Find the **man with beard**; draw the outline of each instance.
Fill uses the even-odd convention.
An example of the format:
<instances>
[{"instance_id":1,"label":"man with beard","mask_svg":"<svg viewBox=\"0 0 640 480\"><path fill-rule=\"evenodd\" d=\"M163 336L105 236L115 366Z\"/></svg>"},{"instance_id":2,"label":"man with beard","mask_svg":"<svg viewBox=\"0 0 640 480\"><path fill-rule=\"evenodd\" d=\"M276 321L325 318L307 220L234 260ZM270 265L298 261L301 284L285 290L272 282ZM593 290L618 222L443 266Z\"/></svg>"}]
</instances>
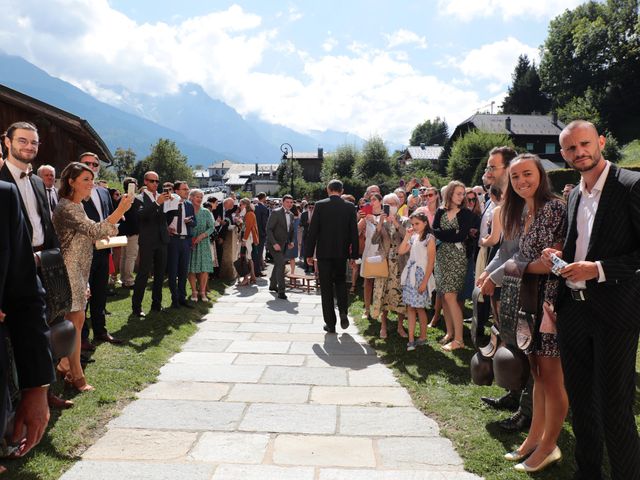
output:
<instances>
[{"instance_id":1,"label":"man with beard","mask_svg":"<svg viewBox=\"0 0 640 480\"><path fill-rule=\"evenodd\" d=\"M562 250L545 249L542 259L550 266L553 252L569 264L559 272L565 281L556 301L558 339L566 388L571 406L573 430L576 438L575 456L578 469L575 479L602 480L603 447L606 443L612 480L640 480L640 442L634 416L635 386L635 366L640 330L640 317L637 312L637 300L640 296L640 279L636 273L640 266L640 173L628 171L606 161L602 156L605 140L591 123L580 120L569 123L560 134L561 153L566 162L581 174L580 185L570 193L568 205L568 232Z\"/></svg>"}]
</instances>

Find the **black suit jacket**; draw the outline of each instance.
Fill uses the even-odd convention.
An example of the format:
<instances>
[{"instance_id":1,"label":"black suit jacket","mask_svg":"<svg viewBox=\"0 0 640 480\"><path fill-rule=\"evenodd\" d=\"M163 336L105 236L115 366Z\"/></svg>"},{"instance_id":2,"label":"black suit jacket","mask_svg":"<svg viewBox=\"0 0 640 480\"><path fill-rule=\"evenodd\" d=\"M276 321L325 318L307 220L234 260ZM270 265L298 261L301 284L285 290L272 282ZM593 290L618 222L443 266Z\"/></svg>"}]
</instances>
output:
<instances>
[{"instance_id":1,"label":"black suit jacket","mask_svg":"<svg viewBox=\"0 0 640 480\"><path fill-rule=\"evenodd\" d=\"M108 191L105 187L95 186L100 202L100 207L102 210L105 220L114 210L112 201ZM92 198L83 201L83 206L88 218L89 218L95 222L101 222L102 220ZM94 247L94 256L108 256L111 251L111 249L96 250Z\"/></svg>"},{"instance_id":2,"label":"black suit jacket","mask_svg":"<svg viewBox=\"0 0 640 480\"><path fill-rule=\"evenodd\" d=\"M50 208L43 180L34 174L29 178L37 200L38 213L40 214L44 235L44 249L56 248L60 245L52 225ZM0 179L15 185L15 180L5 163L0 170ZM26 208L21 196L19 196L21 208L24 220L27 226L30 239L32 236L33 228L30 222Z\"/></svg>"},{"instance_id":3,"label":"black suit jacket","mask_svg":"<svg viewBox=\"0 0 640 480\"><path fill-rule=\"evenodd\" d=\"M169 243L169 239L168 228L164 211L163 205L159 205L154 201L145 193L138 197L139 202L140 201L138 210L139 226L139 234L138 243L141 247L156 248Z\"/></svg>"},{"instance_id":4,"label":"black suit jacket","mask_svg":"<svg viewBox=\"0 0 640 480\"><path fill-rule=\"evenodd\" d=\"M313 257L315 252L316 258L323 259L358 258L359 254L358 243L357 214L355 206L351 203L344 200L339 195L333 195L328 198L315 203L315 208L305 241L305 258Z\"/></svg>"},{"instance_id":5,"label":"black suit jacket","mask_svg":"<svg viewBox=\"0 0 640 480\"><path fill-rule=\"evenodd\" d=\"M0 324L0 434L4 432L6 420L5 415L8 398L7 394L8 366L8 353L5 338L9 337L12 345L20 389L35 387L50 383L55 379L51 354L47 334L48 328L46 323L44 291L37 276L30 237L22 210L17 187L6 182L0 181L0 225L4 226L0 230L0 308L6 315L5 321Z\"/></svg>"},{"instance_id":6,"label":"black suit jacket","mask_svg":"<svg viewBox=\"0 0 640 480\"><path fill-rule=\"evenodd\" d=\"M261 203L258 203L255 208L255 212L260 239L266 239L266 230L268 221L270 214L268 207Z\"/></svg>"},{"instance_id":7,"label":"black suit jacket","mask_svg":"<svg viewBox=\"0 0 640 480\"><path fill-rule=\"evenodd\" d=\"M615 321L633 327L640 325L640 315L616 315L617 305L624 304L628 308L629 302L635 302L640 296L640 281L635 273L640 267L640 173L629 171L612 164L603 188L592 230L586 257L586 261L600 261L606 278L606 282L598 283L597 279L587 281L587 290L589 295L610 305ZM577 219L578 207L581 197L580 188L575 188L570 194L568 206L568 233L563 248L563 259L569 263L574 262L577 234Z\"/></svg>"}]
</instances>

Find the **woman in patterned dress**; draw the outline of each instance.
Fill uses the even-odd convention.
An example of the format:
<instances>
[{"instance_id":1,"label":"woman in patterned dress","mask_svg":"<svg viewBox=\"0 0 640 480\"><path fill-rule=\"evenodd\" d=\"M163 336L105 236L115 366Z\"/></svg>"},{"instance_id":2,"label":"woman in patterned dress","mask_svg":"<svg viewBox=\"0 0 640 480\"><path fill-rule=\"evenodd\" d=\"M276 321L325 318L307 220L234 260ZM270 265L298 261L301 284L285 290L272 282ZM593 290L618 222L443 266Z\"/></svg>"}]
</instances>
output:
<instances>
[{"instance_id":1,"label":"woman in patterned dress","mask_svg":"<svg viewBox=\"0 0 640 480\"><path fill-rule=\"evenodd\" d=\"M209 242L209 237L213 232L215 227L213 217L210 211L202 207L203 197L203 192L199 189L192 189L189 194L189 198L193 205L196 224L193 230L192 245L192 251L190 261L188 277L191 289L191 301L197 302L199 296L201 301L208 301L206 294L209 273L213 272L214 265Z\"/></svg>"},{"instance_id":2,"label":"woman in patterned dress","mask_svg":"<svg viewBox=\"0 0 640 480\"><path fill-rule=\"evenodd\" d=\"M408 219L399 215L400 198L394 193L386 195L383 199L383 205L389 205L389 216L382 214L371 240L373 245L378 245L380 253L387 259L389 274L387 278L376 278L374 284L373 299L372 303L373 307L372 316L381 320L380 338L387 338L387 320L389 311L396 312L398 320L397 331L402 338L407 336L403 324L406 312L406 307L402 300L402 288L400 280L408 255L399 255L397 249L405 235Z\"/></svg>"},{"instance_id":3,"label":"woman in patterned dress","mask_svg":"<svg viewBox=\"0 0 640 480\"><path fill-rule=\"evenodd\" d=\"M358 223L358 230L359 236L364 236L365 240L364 249L362 255L362 262L360 270L360 274L364 281L363 295L364 303L364 311L363 318L369 318L373 294L374 281L374 277L365 277L364 272L364 264L367 257L377 256L379 250L378 245L373 245L371 240L374 234L382 212L382 196L378 193L372 193L370 197L371 213L360 219Z\"/></svg>"},{"instance_id":4,"label":"woman in patterned dress","mask_svg":"<svg viewBox=\"0 0 640 480\"><path fill-rule=\"evenodd\" d=\"M553 310L560 280L551 274L540 258L544 248L561 248L566 232L566 204L552 194L548 178L539 158L532 154L521 154L510 162L509 179L501 215L505 239L519 238L519 252L514 256L514 260L529 262L524 272L538 275L538 289L541 293L538 311L542 312L536 320L533 331L533 340L527 351L534 381L532 421L528 437L515 451L507 454L505 458L512 461L527 460L515 466L518 471L537 471L561 458L561 453L556 443L568 410L568 400L564 385Z\"/></svg>"},{"instance_id":5,"label":"woman in patterned dress","mask_svg":"<svg viewBox=\"0 0 640 480\"><path fill-rule=\"evenodd\" d=\"M463 317L461 308L457 300L458 293L462 291L467 270L467 258L464 243L468 235L473 222L473 213L465 207L465 185L458 181L452 181L447 185L442 209L438 210L434 218L433 227L435 238L441 242L437 249L436 257L435 274L437 292L443 296L443 306L447 332L442 341L444 350L449 351L463 348Z\"/></svg>"},{"instance_id":6,"label":"woman in patterned dress","mask_svg":"<svg viewBox=\"0 0 640 480\"><path fill-rule=\"evenodd\" d=\"M82 201L90 197L94 182L94 173L90 168L80 162L71 162L63 171L61 175L60 201L54 211L52 219L55 230L60 242L60 248L70 281L72 294L72 309L66 316L74 325L76 330L75 349L71 355L62 359L57 366L58 371L64 375L65 381L81 392L95 389L86 382L80 361L81 330L85 320L85 309L87 301L87 287L93 255L94 244L97 240L118 234L116 225L130 208L134 200L134 196L124 195L113 213L101 222L95 222L86 216Z\"/></svg>"}]
</instances>

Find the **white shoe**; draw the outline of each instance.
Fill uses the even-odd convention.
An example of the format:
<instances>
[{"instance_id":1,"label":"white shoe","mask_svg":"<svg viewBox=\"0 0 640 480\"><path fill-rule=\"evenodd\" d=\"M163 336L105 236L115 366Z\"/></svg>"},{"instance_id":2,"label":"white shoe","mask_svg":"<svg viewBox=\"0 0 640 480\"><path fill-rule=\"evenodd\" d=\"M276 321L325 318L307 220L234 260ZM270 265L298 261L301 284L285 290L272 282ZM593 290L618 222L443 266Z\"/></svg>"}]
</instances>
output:
<instances>
[{"instance_id":1,"label":"white shoe","mask_svg":"<svg viewBox=\"0 0 640 480\"><path fill-rule=\"evenodd\" d=\"M197 302L198 300L198 296L196 295L194 296L193 294L190 299L193 302Z\"/></svg>"},{"instance_id":2,"label":"white shoe","mask_svg":"<svg viewBox=\"0 0 640 480\"><path fill-rule=\"evenodd\" d=\"M544 469L548 466L561 460L562 456L561 450L556 446L554 450L536 467L530 467L524 462L518 464L514 467L516 471L523 472L532 473L540 471Z\"/></svg>"}]
</instances>

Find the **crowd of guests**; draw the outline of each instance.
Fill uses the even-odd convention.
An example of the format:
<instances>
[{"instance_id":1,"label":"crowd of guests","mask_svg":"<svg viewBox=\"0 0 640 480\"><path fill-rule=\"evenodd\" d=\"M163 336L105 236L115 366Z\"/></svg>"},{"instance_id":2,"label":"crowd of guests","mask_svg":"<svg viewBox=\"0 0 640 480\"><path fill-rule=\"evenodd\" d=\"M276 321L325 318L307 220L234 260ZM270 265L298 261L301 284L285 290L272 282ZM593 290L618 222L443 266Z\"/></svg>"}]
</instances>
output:
<instances>
[{"instance_id":1,"label":"crowd of guests","mask_svg":"<svg viewBox=\"0 0 640 480\"><path fill-rule=\"evenodd\" d=\"M476 320L481 331L491 320L497 327L519 301L506 286L514 271L534 276L538 292L530 342L523 348L531 370L529 383L498 398L481 398L491 407L518 411L499 425L508 431L530 428L524 443L504 456L521 472L539 471L563 457L556 443L571 405L579 479L601 479L603 448L606 443L613 479L640 479L640 444L633 414L635 362L640 326L633 302L640 292L636 271L640 266L640 181L638 175L616 167L601 157L604 139L589 122L578 121L566 126L560 137L563 158L582 175L579 186L565 185L562 198L553 194L544 167L536 154L519 154L509 147L496 147L489 153L482 185L469 187L456 180L436 189L427 178L413 179L389 193L372 184L360 200L344 193L341 181L329 181L326 199L313 203L286 195L276 203L261 192L256 198L209 198L183 181L166 182L151 170L144 174L142 186L132 177L124 179L123 190L106 188L99 180L100 158L88 151L65 167L55 188L56 169L43 164L34 175L30 168L40 146L36 127L24 121L11 125L2 140L6 158L0 165L1 214L9 228L2 233L0 328L10 337L22 397L2 396L3 407L17 401L12 455L23 455L38 442L48 420L48 406L67 409L74 404L49 392L55 370L68 386L81 392L93 390L82 369L82 352L95 349L95 341L122 343L106 329L106 308L110 285L132 289L131 315L147 317L142 307L148 281L152 276L151 311L165 311L161 286L166 278L171 295L169 309L193 308L195 302L208 302L208 277L224 275L225 262L232 262L241 288L266 275L266 260L273 263L268 289L287 301L285 275L300 269L319 278L326 333L336 333L335 296L341 328L349 327L347 277L354 294L360 277L363 284L364 316L380 324L379 337L388 338L395 315L395 334L406 339L408 352L427 347L428 329L444 319L445 335L439 339L442 350L449 352L465 348L463 307L475 288ZM41 254L59 248L69 281L71 299L65 316L76 330L75 348L63 358L53 358L47 338L45 295L37 269ZM0 341L0 355L10 357L7 347ZM9 371L3 366L2 379L6 387ZM560 257L567 263L552 271Z\"/></svg>"}]
</instances>

